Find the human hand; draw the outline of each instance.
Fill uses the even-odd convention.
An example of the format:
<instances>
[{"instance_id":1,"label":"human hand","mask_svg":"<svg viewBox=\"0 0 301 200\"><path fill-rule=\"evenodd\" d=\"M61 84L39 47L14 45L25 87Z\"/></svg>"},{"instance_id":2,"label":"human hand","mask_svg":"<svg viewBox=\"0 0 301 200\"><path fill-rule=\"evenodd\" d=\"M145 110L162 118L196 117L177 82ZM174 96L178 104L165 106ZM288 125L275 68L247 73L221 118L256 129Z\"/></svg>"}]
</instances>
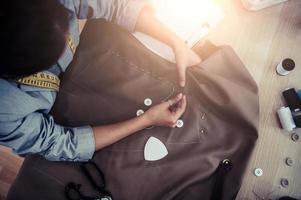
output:
<instances>
[{"instance_id":1,"label":"human hand","mask_svg":"<svg viewBox=\"0 0 301 200\"><path fill-rule=\"evenodd\" d=\"M180 86L183 87L185 86L186 78L186 69L191 66L198 64L202 61L200 57L191 49L182 41L177 41L173 46L173 50L175 54L177 68L179 81Z\"/></svg>"},{"instance_id":2,"label":"human hand","mask_svg":"<svg viewBox=\"0 0 301 200\"><path fill-rule=\"evenodd\" d=\"M165 102L163 102L152 107L148 110L145 113L145 117L149 120L151 125L164 126L171 127L175 127L177 121L185 111L187 102L186 100L186 96L180 93L176 97ZM176 104L178 104L177 105L176 109L171 110L170 107Z\"/></svg>"}]
</instances>

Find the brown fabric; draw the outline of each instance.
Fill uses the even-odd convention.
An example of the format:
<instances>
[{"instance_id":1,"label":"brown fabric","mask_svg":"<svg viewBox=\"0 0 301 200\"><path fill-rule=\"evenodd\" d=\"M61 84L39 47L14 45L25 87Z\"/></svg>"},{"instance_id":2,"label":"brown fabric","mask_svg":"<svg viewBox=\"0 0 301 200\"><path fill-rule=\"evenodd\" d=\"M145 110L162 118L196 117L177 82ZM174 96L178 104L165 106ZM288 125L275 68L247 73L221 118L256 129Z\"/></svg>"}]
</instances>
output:
<instances>
[{"instance_id":1,"label":"brown fabric","mask_svg":"<svg viewBox=\"0 0 301 200\"><path fill-rule=\"evenodd\" d=\"M205 46L196 48L197 52L207 57L201 65L189 68L187 72L187 84L185 90L188 102L186 111L182 117L185 125L181 128L175 128L155 127L143 130L115 144L95 153L93 160L97 163L105 175L107 182L107 188L116 200L169 200L174 199L205 200L209 199L217 177L215 172L221 160L228 158L233 162L233 168L226 177L222 197L226 200L234 199L239 189L245 168L257 138L257 130L259 109L257 88L255 83L240 60L229 46L217 48ZM151 98L154 105L178 93L177 76L175 65L164 60L149 51L129 34L118 27L95 20L89 23L82 34L81 41L74 60L62 79L62 86L53 109L53 114L57 122L65 126L99 125L117 122L135 117L138 109L148 110L144 103L144 98ZM82 183L85 194L92 194L93 190L91 186L80 171L76 163L54 162L49 162L37 156L28 156L23 167L9 194L8 199L64 199L63 190L66 183L70 181ZM165 144L169 152L168 156L158 161L152 162L145 161L143 155L144 145L150 136L155 136Z\"/></svg>"}]
</instances>

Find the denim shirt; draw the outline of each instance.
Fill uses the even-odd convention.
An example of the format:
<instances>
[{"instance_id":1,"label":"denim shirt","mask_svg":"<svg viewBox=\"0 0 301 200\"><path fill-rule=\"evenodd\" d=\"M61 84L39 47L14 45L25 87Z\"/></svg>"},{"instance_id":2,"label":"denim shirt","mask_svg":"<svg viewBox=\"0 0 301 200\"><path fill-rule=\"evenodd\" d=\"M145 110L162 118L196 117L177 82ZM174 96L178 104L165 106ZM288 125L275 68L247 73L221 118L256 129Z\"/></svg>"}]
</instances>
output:
<instances>
[{"instance_id":1,"label":"denim shirt","mask_svg":"<svg viewBox=\"0 0 301 200\"><path fill-rule=\"evenodd\" d=\"M0 79L0 144L11 148L13 152L22 156L29 154L40 154L49 160L58 161L85 161L92 158L95 150L95 143L92 129L89 125L81 127L65 127L55 123L53 118L49 112L54 103L56 96L56 92L49 89L46 89L24 85L19 85L13 81ZM146 1L141 0L59 0L71 13L69 28L69 34L71 34L77 47L79 40L79 34L78 19L82 19L103 18L124 27L130 31L134 30L137 18L141 10L145 5ZM58 75L62 72L64 72L73 58L71 48L67 48L57 63L44 72Z\"/></svg>"}]
</instances>

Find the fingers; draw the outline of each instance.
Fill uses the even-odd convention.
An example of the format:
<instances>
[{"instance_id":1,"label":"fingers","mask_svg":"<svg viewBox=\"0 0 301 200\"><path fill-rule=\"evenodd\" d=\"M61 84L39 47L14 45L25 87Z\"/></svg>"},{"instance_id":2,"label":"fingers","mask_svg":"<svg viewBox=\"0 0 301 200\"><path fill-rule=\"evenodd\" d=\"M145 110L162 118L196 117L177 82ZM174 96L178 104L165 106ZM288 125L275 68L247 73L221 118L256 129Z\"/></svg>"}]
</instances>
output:
<instances>
[{"instance_id":1,"label":"fingers","mask_svg":"<svg viewBox=\"0 0 301 200\"><path fill-rule=\"evenodd\" d=\"M182 99L181 99L179 103L178 101L178 105L177 109L176 109L174 114L173 117L174 118L172 123L171 126L171 127L175 128L178 120L183 114L185 111L187 103L186 96L184 95Z\"/></svg>"},{"instance_id":2,"label":"fingers","mask_svg":"<svg viewBox=\"0 0 301 200\"><path fill-rule=\"evenodd\" d=\"M186 108L186 104L187 104L185 95L181 94L180 92L177 96L167 101L160 104L156 105L148 110L147 113L150 116L154 119L153 122L154 125L171 127L175 127L178 119L179 119L184 112ZM173 111L170 109L174 107Z\"/></svg>"},{"instance_id":3,"label":"fingers","mask_svg":"<svg viewBox=\"0 0 301 200\"><path fill-rule=\"evenodd\" d=\"M180 118L181 116L185 111L187 104L186 96L182 96L184 97L182 98L180 103L179 104L175 114L177 118Z\"/></svg>"},{"instance_id":4,"label":"fingers","mask_svg":"<svg viewBox=\"0 0 301 200\"><path fill-rule=\"evenodd\" d=\"M202 61L201 57L193 51L192 52L193 56L191 57L193 57L191 65L196 65L201 63Z\"/></svg>"},{"instance_id":5,"label":"fingers","mask_svg":"<svg viewBox=\"0 0 301 200\"><path fill-rule=\"evenodd\" d=\"M183 95L182 93L179 93L177 96L171 99L170 99L167 101L168 105L168 106L172 106L177 103L182 99Z\"/></svg>"},{"instance_id":6,"label":"fingers","mask_svg":"<svg viewBox=\"0 0 301 200\"><path fill-rule=\"evenodd\" d=\"M183 87L185 86L186 78L186 67L182 65L178 64L177 68L178 72L178 77L180 86Z\"/></svg>"},{"instance_id":7,"label":"fingers","mask_svg":"<svg viewBox=\"0 0 301 200\"><path fill-rule=\"evenodd\" d=\"M175 104L174 105L175 107L171 110L170 110L173 114L175 121L179 119L185 111L187 103L186 97L184 94L183 96L180 101L179 101Z\"/></svg>"}]
</instances>

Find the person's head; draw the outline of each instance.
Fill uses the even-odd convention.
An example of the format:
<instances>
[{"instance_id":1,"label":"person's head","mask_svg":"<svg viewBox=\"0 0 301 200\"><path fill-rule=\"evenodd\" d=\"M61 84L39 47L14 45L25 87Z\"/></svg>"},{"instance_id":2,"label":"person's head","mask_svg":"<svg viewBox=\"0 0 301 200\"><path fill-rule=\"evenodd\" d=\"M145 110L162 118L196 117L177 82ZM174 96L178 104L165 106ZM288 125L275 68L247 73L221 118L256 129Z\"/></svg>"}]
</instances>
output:
<instances>
[{"instance_id":1,"label":"person's head","mask_svg":"<svg viewBox=\"0 0 301 200\"><path fill-rule=\"evenodd\" d=\"M66 46L66 39L69 21L69 11L57 0L1 0L0 5L0 78L13 79L30 75L34 73L42 71L52 66L59 58L62 54Z\"/></svg>"}]
</instances>

